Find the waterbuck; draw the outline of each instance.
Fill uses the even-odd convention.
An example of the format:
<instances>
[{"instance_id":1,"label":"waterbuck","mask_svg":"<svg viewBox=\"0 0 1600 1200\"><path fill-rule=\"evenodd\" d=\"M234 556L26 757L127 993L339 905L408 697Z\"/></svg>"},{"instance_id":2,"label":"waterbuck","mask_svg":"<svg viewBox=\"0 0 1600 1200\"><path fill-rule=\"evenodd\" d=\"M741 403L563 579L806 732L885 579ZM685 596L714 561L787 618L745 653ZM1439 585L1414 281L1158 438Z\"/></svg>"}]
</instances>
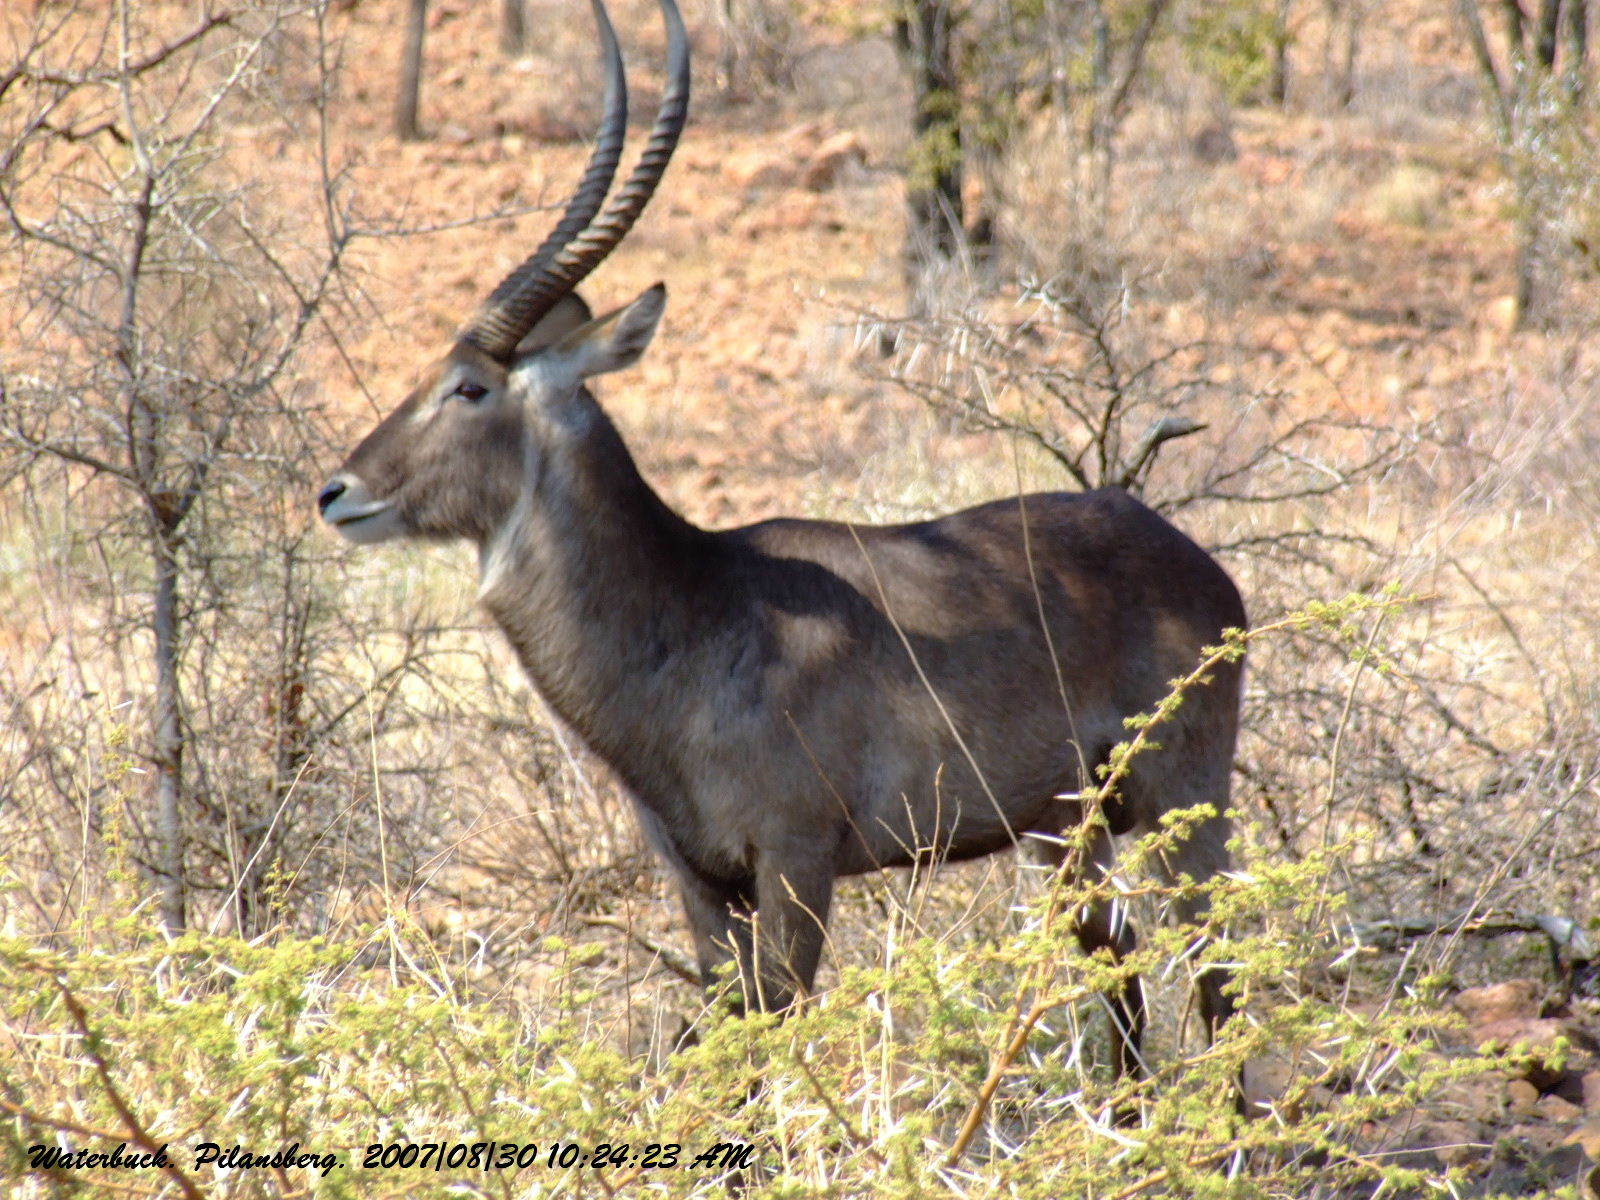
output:
<instances>
[{"instance_id":1,"label":"waterbuck","mask_svg":"<svg viewBox=\"0 0 1600 1200\"><path fill-rule=\"evenodd\" d=\"M1231 579L1199 546L1121 490L1012 497L928 521L886 527L782 518L735 529L702 530L675 513L646 482L586 382L639 360L664 313L663 286L596 320L572 289L621 241L658 184L686 119L689 84L687 38L673 0L660 0L668 33L669 78L646 150L623 186L606 201L625 135L626 97L621 56L603 4L593 0L608 76L604 117L590 162L555 231L493 294L401 404L361 442L317 498L324 518L352 543L465 538L479 549L481 600L552 707L623 780L652 845L675 873L705 978L735 958L746 1003L781 1011L815 979L835 878L930 860L966 860L1027 841L1040 859L1064 854L1056 834L1081 818L1079 794L1134 715L1148 710L1246 615ZM1205 880L1227 865L1225 812L1236 732L1241 666L1221 663L1161 730L1159 749L1138 756L1107 813L1092 859L1104 866L1112 833L1152 829L1167 810L1205 803L1215 808L1163 862L1167 873ZM1137 980L1109 1000L1122 1068L1136 1066L1144 1003ZM1076 914L1080 943L1125 955L1134 934L1109 908ZM1201 1012L1212 1029L1232 1011L1222 971L1201 975Z\"/></svg>"}]
</instances>

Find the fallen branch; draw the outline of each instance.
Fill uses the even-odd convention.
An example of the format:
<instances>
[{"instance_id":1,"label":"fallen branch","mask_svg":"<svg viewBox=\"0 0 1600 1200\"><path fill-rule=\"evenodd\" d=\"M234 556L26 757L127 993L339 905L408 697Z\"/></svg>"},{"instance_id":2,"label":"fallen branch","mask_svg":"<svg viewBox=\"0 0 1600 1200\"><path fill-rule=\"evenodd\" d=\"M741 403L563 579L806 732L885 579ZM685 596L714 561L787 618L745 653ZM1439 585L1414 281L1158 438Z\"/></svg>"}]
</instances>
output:
<instances>
[{"instance_id":1,"label":"fallen branch","mask_svg":"<svg viewBox=\"0 0 1600 1200\"><path fill-rule=\"evenodd\" d=\"M1161 447L1165 442L1193 434L1209 428L1206 424L1181 415L1168 415L1153 423L1143 436L1131 456L1129 463L1117 478L1118 486L1131 490L1137 483L1139 476L1154 460Z\"/></svg>"},{"instance_id":2,"label":"fallen branch","mask_svg":"<svg viewBox=\"0 0 1600 1200\"><path fill-rule=\"evenodd\" d=\"M91 1024L87 1011L62 974L53 974L53 982L76 1028L84 1054L98 1077L103 1094L118 1117L130 1141L152 1156L164 1157L165 1145L149 1132L115 1082L112 1066L103 1054L101 1037ZM203 1190L175 1163L168 1160L161 1168L187 1200L205 1200Z\"/></svg>"},{"instance_id":3,"label":"fallen branch","mask_svg":"<svg viewBox=\"0 0 1600 1200\"><path fill-rule=\"evenodd\" d=\"M612 929L623 933L638 945L656 957L664 967L687 982L697 987L702 985L702 978L697 966L684 954L637 931L628 924L616 918L590 915L578 918L587 926Z\"/></svg>"},{"instance_id":4,"label":"fallen branch","mask_svg":"<svg viewBox=\"0 0 1600 1200\"><path fill-rule=\"evenodd\" d=\"M1555 972L1575 991L1590 994L1600 983L1600 955L1584 927L1573 919L1553 914L1487 913L1474 915L1467 911L1444 917L1399 917L1351 924L1351 932L1357 944L1393 950L1402 940L1441 934L1490 938L1511 934L1539 933L1546 938Z\"/></svg>"}]
</instances>

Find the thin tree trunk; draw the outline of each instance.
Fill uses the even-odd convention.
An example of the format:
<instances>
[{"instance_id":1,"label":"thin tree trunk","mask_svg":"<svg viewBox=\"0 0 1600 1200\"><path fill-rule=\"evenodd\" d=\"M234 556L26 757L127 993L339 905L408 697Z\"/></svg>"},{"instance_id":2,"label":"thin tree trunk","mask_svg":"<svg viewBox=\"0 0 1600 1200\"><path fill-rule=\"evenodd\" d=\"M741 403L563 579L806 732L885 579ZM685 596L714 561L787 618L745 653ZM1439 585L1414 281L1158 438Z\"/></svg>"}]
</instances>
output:
<instances>
[{"instance_id":1,"label":"thin tree trunk","mask_svg":"<svg viewBox=\"0 0 1600 1200\"><path fill-rule=\"evenodd\" d=\"M908 218L904 265L913 308L921 310L931 269L958 258L964 242L963 174L964 166L960 113L959 82L954 59L953 34L954 16L950 0L907 0L897 25L898 40L911 70L913 156L906 187Z\"/></svg>"},{"instance_id":2,"label":"thin tree trunk","mask_svg":"<svg viewBox=\"0 0 1600 1200\"><path fill-rule=\"evenodd\" d=\"M1526 69L1526 17L1521 7L1520 0L1501 0L1501 11L1505 22L1508 53L1519 75Z\"/></svg>"},{"instance_id":3,"label":"thin tree trunk","mask_svg":"<svg viewBox=\"0 0 1600 1200\"><path fill-rule=\"evenodd\" d=\"M155 770L156 868L159 878L161 920L169 933L181 933L186 925L185 849L182 816L182 762L183 738L180 707L177 527L182 518L162 482L162 413L152 403L146 389L138 335L143 267L157 205L156 176L141 141L134 139L135 154L143 172L139 192L131 205L132 235L122 277L121 310L117 326L117 358L124 374L122 403L129 439L126 477L137 489L145 505L146 531L153 564L152 621L156 677L152 727L152 758Z\"/></svg>"},{"instance_id":4,"label":"thin tree trunk","mask_svg":"<svg viewBox=\"0 0 1600 1200\"><path fill-rule=\"evenodd\" d=\"M1515 272L1513 328L1526 329L1532 321L1532 311L1537 299L1536 272L1536 252L1534 232L1530 222L1519 219L1516 225Z\"/></svg>"},{"instance_id":5,"label":"thin tree trunk","mask_svg":"<svg viewBox=\"0 0 1600 1200\"><path fill-rule=\"evenodd\" d=\"M527 28L525 0L503 0L501 12L501 50L508 55L519 55L527 46Z\"/></svg>"},{"instance_id":6,"label":"thin tree trunk","mask_svg":"<svg viewBox=\"0 0 1600 1200\"><path fill-rule=\"evenodd\" d=\"M735 0L717 0L717 10L721 26L721 42L719 50L719 75L724 92L734 94L737 88L741 67Z\"/></svg>"},{"instance_id":7,"label":"thin tree trunk","mask_svg":"<svg viewBox=\"0 0 1600 1200\"><path fill-rule=\"evenodd\" d=\"M400 86L396 109L396 131L401 140L412 141L421 139L418 120L424 43L426 28L428 0L409 0L409 4L403 52Z\"/></svg>"},{"instance_id":8,"label":"thin tree trunk","mask_svg":"<svg viewBox=\"0 0 1600 1200\"><path fill-rule=\"evenodd\" d=\"M1566 86L1570 97L1575 100L1582 94L1586 82L1588 33L1588 13L1587 0L1566 0L1564 7L1566 18L1567 52L1563 70Z\"/></svg>"},{"instance_id":9,"label":"thin tree trunk","mask_svg":"<svg viewBox=\"0 0 1600 1200\"><path fill-rule=\"evenodd\" d=\"M1289 70L1288 53L1290 44L1289 21L1292 0L1277 0L1274 10L1272 69L1268 87L1270 100L1279 108L1286 106Z\"/></svg>"},{"instance_id":10,"label":"thin tree trunk","mask_svg":"<svg viewBox=\"0 0 1600 1200\"><path fill-rule=\"evenodd\" d=\"M1356 64L1358 55L1361 17L1361 0L1346 0L1345 7L1346 25L1339 84L1336 99L1338 107L1342 109L1350 108L1354 100Z\"/></svg>"},{"instance_id":11,"label":"thin tree trunk","mask_svg":"<svg viewBox=\"0 0 1600 1200\"><path fill-rule=\"evenodd\" d=\"M1535 195L1536 181L1528 178L1526 164L1514 163L1511 167L1516 180L1517 210L1514 222L1514 323L1516 328L1525 328L1536 321L1541 300L1540 257L1540 236L1542 225L1536 206L1538 202Z\"/></svg>"},{"instance_id":12,"label":"thin tree trunk","mask_svg":"<svg viewBox=\"0 0 1600 1200\"><path fill-rule=\"evenodd\" d=\"M279 670L267 708L274 749L273 785L262 805L246 813L247 821L238 838L237 927L247 937L263 933L277 916L270 884L280 862L282 839L277 820L310 765L313 737L307 713L309 608L299 598L296 581L297 558L287 551L283 557L282 640L277 650Z\"/></svg>"},{"instance_id":13,"label":"thin tree trunk","mask_svg":"<svg viewBox=\"0 0 1600 1200\"><path fill-rule=\"evenodd\" d=\"M152 548L155 571L152 624L155 639L156 690L153 723L157 801L158 869L160 874L161 918L168 933L178 934L186 927L186 901L184 837L182 818L182 758L184 746L180 711L178 584L178 565L175 529L158 527L152 531Z\"/></svg>"},{"instance_id":14,"label":"thin tree trunk","mask_svg":"<svg viewBox=\"0 0 1600 1200\"><path fill-rule=\"evenodd\" d=\"M1086 198L1095 231L1103 230L1108 220L1116 151L1116 138L1127 115L1134 91L1143 74L1143 65L1155 31L1172 0L1146 0L1144 8L1128 37L1121 64L1116 64L1111 42L1111 21L1103 6L1097 3L1095 10L1096 64L1088 143L1090 189Z\"/></svg>"},{"instance_id":15,"label":"thin tree trunk","mask_svg":"<svg viewBox=\"0 0 1600 1200\"><path fill-rule=\"evenodd\" d=\"M1093 56L1092 83L1095 96L1102 97L1107 93L1111 83L1111 47L1110 22L1102 3L1096 1L1092 21Z\"/></svg>"},{"instance_id":16,"label":"thin tree trunk","mask_svg":"<svg viewBox=\"0 0 1600 1200\"><path fill-rule=\"evenodd\" d=\"M1547 73L1553 70L1556 58L1562 6L1561 0L1543 0L1537 15L1538 19L1536 34L1535 49L1537 63Z\"/></svg>"}]
</instances>

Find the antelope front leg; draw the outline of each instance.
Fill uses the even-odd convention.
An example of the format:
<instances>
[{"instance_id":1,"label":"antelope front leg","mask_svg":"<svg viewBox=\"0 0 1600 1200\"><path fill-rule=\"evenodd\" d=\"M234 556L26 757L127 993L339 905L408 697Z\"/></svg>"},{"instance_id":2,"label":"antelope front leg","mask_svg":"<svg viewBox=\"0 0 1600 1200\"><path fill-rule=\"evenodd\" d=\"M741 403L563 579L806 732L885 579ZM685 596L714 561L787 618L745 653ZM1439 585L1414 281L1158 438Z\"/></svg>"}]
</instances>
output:
<instances>
[{"instance_id":1,"label":"antelope front leg","mask_svg":"<svg viewBox=\"0 0 1600 1200\"><path fill-rule=\"evenodd\" d=\"M742 886L704 877L685 866L679 870L680 892L693 939L702 982L709 996L717 989L719 969L728 962L745 963L752 957L750 912L754 898L749 884Z\"/></svg>"},{"instance_id":2,"label":"antelope front leg","mask_svg":"<svg viewBox=\"0 0 1600 1200\"><path fill-rule=\"evenodd\" d=\"M778 849L762 852L757 862L753 949L754 961L744 967L747 996L754 996L758 1009L781 1013L813 985L823 945L834 880L834 859L831 848L824 854L813 839L809 844L791 842Z\"/></svg>"}]
</instances>

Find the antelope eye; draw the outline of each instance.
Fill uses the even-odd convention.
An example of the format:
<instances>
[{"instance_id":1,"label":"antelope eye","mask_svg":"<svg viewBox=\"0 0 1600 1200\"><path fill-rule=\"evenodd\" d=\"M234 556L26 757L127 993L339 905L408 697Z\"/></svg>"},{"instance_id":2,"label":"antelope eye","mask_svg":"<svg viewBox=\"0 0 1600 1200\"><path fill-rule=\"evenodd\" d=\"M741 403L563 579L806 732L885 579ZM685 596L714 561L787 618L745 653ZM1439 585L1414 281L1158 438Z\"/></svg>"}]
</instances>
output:
<instances>
[{"instance_id":1,"label":"antelope eye","mask_svg":"<svg viewBox=\"0 0 1600 1200\"><path fill-rule=\"evenodd\" d=\"M469 402L475 402L487 395L488 389L478 384L469 382L460 384L454 393Z\"/></svg>"}]
</instances>

